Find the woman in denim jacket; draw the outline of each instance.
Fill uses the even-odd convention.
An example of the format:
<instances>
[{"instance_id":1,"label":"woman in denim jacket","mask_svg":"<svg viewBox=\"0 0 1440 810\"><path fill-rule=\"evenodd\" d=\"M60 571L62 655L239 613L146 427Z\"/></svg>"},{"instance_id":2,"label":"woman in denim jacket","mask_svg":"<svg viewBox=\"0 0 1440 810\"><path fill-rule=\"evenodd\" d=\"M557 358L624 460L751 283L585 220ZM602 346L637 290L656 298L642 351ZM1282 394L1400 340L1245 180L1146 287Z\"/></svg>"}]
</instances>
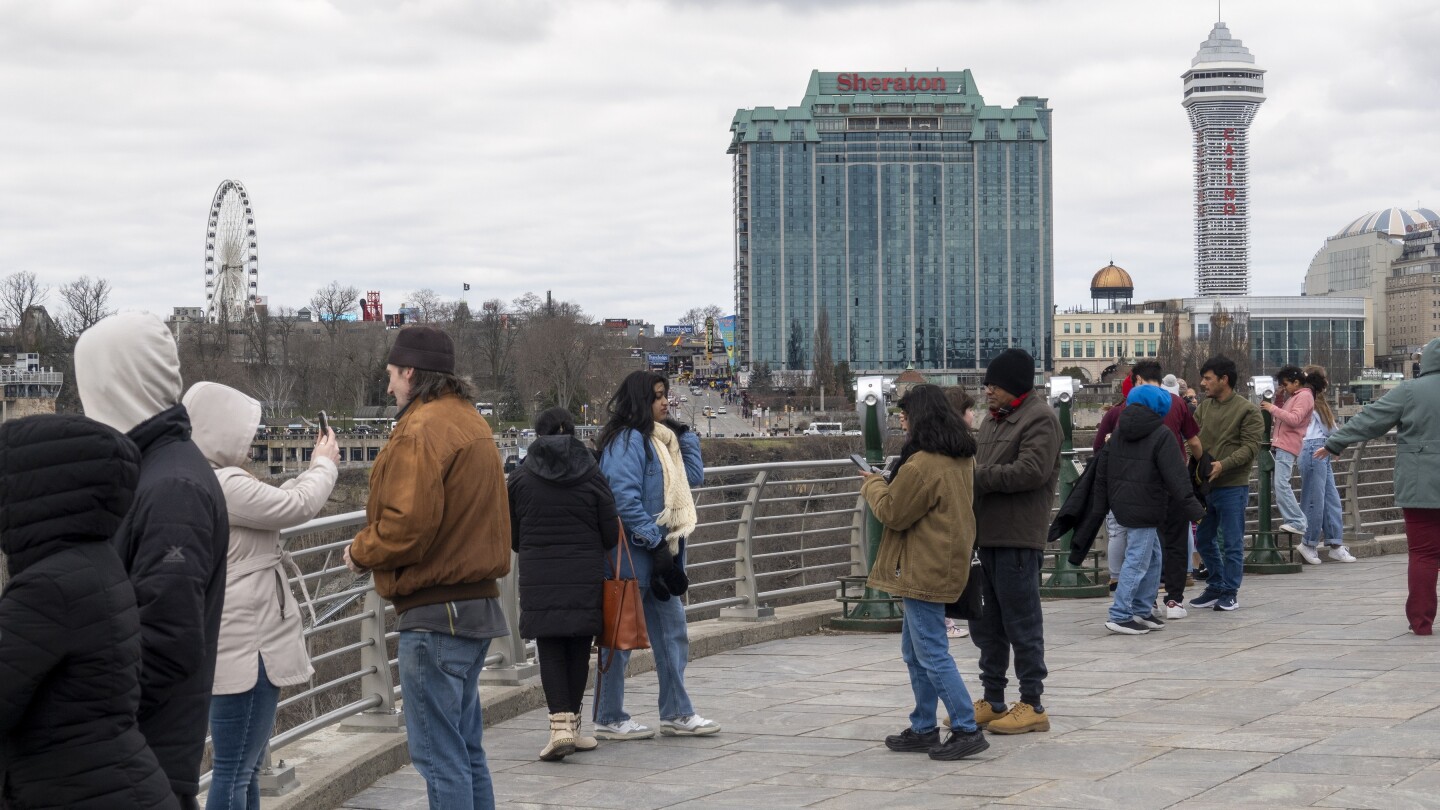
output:
<instances>
[{"instance_id":1,"label":"woman in denim jacket","mask_svg":"<svg viewBox=\"0 0 1440 810\"><path fill-rule=\"evenodd\" d=\"M690 488L703 482L704 470L698 438L687 426L669 418L668 380L650 371L636 371L627 376L609 403L609 419L599 438L600 468L608 479L631 549L629 562L622 556L621 576L634 576L639 582L645 619L658 677L661 733L667 736L692 736L718 733L720 725L695 713L684 685L684 673L688 660L688 635L684 606L678 598L686 589L684 541L697 522ZM601 679L596 700L596 739L627 740L652 738L656 731L633 720L624 710L624 676L630 653L614 650L614 664Z\"/></svg>"}]
</instances>

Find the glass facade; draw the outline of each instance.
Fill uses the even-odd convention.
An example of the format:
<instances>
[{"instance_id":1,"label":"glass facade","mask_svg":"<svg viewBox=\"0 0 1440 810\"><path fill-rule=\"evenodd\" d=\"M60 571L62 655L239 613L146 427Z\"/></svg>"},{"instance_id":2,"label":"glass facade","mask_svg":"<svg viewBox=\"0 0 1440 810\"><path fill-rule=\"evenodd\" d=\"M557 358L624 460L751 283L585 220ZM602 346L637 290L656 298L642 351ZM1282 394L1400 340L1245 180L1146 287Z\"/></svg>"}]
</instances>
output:
<instances>
[{"instance_id":1,"label":"glass facade","mask_svg":"<svg viewBox=\"0 0 1440 810\"><path fill-rule=\"evenodd\" d=\"M1025 96L1012 108L986 107L968 72L892 76L813 72L801 107L739 110L732 125L735 198L736 343L741 366L809 369L824 324L834 361L848 361L852 370L978 370L1007 346L1025 348L1045 368L1051 368L1053 286L1050 115L1045 99Z\"/></svg>"}]
</instances>

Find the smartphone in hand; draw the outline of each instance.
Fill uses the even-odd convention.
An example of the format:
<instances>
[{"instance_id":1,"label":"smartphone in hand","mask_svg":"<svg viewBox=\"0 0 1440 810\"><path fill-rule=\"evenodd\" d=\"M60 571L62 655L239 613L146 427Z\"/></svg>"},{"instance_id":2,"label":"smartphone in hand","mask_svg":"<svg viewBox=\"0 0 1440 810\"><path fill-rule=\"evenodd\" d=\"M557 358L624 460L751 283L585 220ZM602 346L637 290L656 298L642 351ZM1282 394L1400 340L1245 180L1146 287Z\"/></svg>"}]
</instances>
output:
<instances>
[{"instance_id":1,"label":"smartphone in hand","mask_svg":"<svg viewBox=\"0 0 1440 810\"><path fill-rule=\"evenodd\" d=\"M329 428L328 417L325 411L321 410L318 415L318 423L321 436L329 435Z\"/></svg>"},{"instance_id":2,"label":"smartphone in hand","mask_svg":"<svg viewBox=\"0 0 1440 810\"><path fill-rule=\"evenodd\" d=\"M883 474L883 470L870 464L861 454L855 453L850 455L850 459L861 469L867 472L878 474Z\"/></svg>"}]
</instances>

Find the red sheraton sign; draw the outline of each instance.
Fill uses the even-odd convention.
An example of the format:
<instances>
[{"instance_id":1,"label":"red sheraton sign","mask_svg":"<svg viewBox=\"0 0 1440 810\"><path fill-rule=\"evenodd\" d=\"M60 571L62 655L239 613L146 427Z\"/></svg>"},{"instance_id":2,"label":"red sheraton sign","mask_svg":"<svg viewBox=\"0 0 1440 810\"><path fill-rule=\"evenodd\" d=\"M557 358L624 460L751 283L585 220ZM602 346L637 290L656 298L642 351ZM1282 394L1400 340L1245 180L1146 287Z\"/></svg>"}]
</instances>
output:
<instances>
[{"instance_id":1,"label":"red sheraton sign","mask_svg":"<svg viewBox=\"0 0 1440 810\"><path fill-rule=\"evenodd\" d=\"M947 90L946 79L942 77L917 77L913 75L906 77L863 77L856 73L842 74L836 76L837 91L905 92L924 91L943 92Z\"/></svg>"}]
</instances>

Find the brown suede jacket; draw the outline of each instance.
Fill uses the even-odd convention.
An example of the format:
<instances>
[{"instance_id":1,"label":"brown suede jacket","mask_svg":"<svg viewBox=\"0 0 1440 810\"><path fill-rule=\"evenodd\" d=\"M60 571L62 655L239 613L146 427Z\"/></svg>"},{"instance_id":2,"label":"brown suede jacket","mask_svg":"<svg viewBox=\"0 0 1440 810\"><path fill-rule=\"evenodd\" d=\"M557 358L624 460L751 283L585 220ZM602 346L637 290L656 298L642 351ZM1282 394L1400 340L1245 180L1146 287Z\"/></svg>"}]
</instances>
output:
<instances>
[{"instance_id":1,"label":"brown suede jacket","mask_svg":"<svg viewBox=\"0 0 1440 810\"><path fill-rule=\"evenodd\" d=\"M508 498L501 461L488 424L469 403L454 395L409 405L371 471L366 526L356 536L350 549L353 561L373 570L377 592L394 603L398 612L428 604L499 596L497 580L509 572L511 556Z\"/></svg>"},{"instance_id":2,"label":"brown suede jacket","mask_svg":"<svg viewBox=\"0 0 1440 810\"><path fill-rule=\"evenodd\" d=\"M975 467L974 458L956 458L924 451L913 454L888 484L879 474L866 479L860 491L885 530L867 584L890 595L946 604L957 599L967 584L976 529L972 505L972 475Z\"/></svg>"}]
</instances>

